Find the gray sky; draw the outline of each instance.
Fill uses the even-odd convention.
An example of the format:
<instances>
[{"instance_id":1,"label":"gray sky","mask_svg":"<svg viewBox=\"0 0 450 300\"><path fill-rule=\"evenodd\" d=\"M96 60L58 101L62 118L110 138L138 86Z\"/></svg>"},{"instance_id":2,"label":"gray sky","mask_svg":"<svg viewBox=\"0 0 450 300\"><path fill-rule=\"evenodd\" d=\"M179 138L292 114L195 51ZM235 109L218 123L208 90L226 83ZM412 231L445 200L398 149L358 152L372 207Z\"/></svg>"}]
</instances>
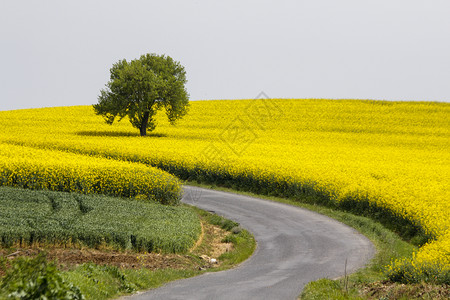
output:
<instances>
[{"instance_id":1,"label":"gray sky","mask_svg":"<svg viewBox=\"0 0 450 300\"><path fill-rule=\"evenodd\" d=\"M348 98L371 99L450 101L450 0L385 0L233 1L200 0L196 1L124 1L100 0L96 1L36 0L32 1L0 0L0 110L39 107L95 104L100 91L108 80L110 67L120 59L134 59L145 53L167 54L186 67L188 82L187 87L191 100L253 98L263 91L272 98Z\"/></svg>"}]
</instances>

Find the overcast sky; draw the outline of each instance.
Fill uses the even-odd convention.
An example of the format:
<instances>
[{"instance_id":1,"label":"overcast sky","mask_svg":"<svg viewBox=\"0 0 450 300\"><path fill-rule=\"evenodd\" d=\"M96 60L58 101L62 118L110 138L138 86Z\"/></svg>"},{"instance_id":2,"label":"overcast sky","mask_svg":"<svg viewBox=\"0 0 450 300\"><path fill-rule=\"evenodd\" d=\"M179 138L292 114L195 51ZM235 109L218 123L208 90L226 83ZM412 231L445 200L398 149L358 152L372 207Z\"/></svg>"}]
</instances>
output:
<instances>
[{"instance_id":1,"label":"overcast sky","mask_svg":"<svg viewBox=\"0 0 450 300\"><path fill-rule=\"evenodd\" d=\"M369 99L450 101L450 0L374 0L244 1L218 1L210 0L188 1L120 1L106 0L88 1L0 0L0 110L40 107L95 104L101 88L109 79L109 70L112 64L123 58L130 60L146 53L167 54L186 67L188 82L187 87L191 100L253 98L263 91L271 98L348 98Z\"/></svg>"}]
</instances>

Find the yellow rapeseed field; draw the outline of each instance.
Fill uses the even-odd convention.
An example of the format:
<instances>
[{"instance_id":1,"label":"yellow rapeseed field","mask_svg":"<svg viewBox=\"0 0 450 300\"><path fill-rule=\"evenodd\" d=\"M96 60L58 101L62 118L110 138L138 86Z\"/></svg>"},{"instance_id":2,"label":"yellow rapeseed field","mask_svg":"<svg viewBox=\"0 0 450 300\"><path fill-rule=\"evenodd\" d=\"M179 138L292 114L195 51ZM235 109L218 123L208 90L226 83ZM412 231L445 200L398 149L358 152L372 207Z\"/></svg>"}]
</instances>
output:
<instances>
[{"instance_id":1,"label":"yellow rapeseed field","mask_svg":"<svg viewBox=\"0 0 450 300\"><path fill-rule=\"evenodd\" d=\"M132 197L169 204L174 204L179 201L181 194L180 184L178 180L169 174L158 169L140 164L75 154L56 150L38 149L22 146L11 145L0 143L0 185L36 189L43 189L56 191L75 192L86 194L103 194L115 196Z\"/></svg>"},{"instance_id":2,"label":"yellow rapeseed field","mask_svg":"<svg viewBox=\"0 0 450 300\"><path fill-rule=\"evenodd\" d=\"M134 162L130 168L136 168L141 163L159 167L183 178L211 179L248 185L253 190L281 195L317 195L333 202L351 201L368 203L388 210L397 216L405 218L419 226L434 239L420 248L411 264L416 268L414 272L421 273L424 265L437 265L444 270L450 270L450 199L449 185L450 163L450 104L423 102L386 102L382 101L257 99L251 100L194 101L187 116L175 126L170 126L160 112L156 131L143 139L126 119L111 126L104 124L102 118L95 115L91 106L64 107L0 112L0 146L1 168L5 168L4 159L14 161L27 158L34 163L25 162L30 166L47 163L41 151L67 151L86 159L124 160ZM390 268L400 268L399 262Z\"/></svg>"}]
</instances>

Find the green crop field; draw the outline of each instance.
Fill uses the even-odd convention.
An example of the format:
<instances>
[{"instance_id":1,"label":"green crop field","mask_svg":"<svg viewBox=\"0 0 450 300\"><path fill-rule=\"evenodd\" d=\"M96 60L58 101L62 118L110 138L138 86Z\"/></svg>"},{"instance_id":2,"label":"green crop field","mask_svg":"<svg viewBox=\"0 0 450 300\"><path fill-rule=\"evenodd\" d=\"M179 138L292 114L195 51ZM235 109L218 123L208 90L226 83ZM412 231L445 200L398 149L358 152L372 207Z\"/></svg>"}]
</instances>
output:
<instances>
[{"instance_id":1,"label":"green crop field","mask_svg":"<svg viewBox=\"0 0 450 300\"><path fill-rule=\"evenodd\" d=\"M196 213L187 207L179 206L175 207L135 200L97 195L83 195L75 193L44 191L36 191L5 187L0 187L0 241L2 247L18 246L43 245L82 246L95 247L108 246L118 249L132 249L138 251L186 252L197 239L201 231L200 223Z\"/></svg>"}]
</instances>

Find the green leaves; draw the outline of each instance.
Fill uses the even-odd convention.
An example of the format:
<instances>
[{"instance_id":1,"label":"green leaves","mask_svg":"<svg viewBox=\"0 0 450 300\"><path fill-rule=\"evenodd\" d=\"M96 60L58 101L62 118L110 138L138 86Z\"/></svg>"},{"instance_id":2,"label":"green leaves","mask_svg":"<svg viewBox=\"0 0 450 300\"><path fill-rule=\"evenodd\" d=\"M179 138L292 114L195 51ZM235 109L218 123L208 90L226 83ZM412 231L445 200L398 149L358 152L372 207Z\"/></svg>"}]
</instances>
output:
<instances>
[{"instance_id":1,"label":"green leaves","mask_svg":"<svg viewBox=\"0 0 450 300\"><path fill-rule=\"evenodd\" d=\"M1 280L0 289L0 298L7 297L7 299L83 299L84 298L79 289L70 283L64 281L60 275L54 263L48 263L46 259L45 255L41 254L34 259L24 258L19 258L13 261L12 268L8 270L6 276Z\"/></svg>"},{"instance_id":2,"label":"green leaves","mask_svg":"<svg viewBox=\"0 0 450 300\"><path fill-rule=\"evenodd\" d=\"M186 74L183 66L168 56L152 54L146 54L135 60L129 62L122 60L114 64L110 71L110 80L106 85L106 89L101 90L98 100L98 104L93 105L96 114L103 116L107 124L112 124L118 116L120 121L123 117L128 116L131 123L134 127L140 130L141 135L146 135L147 132L154 130L156 126L154 117L157 111L164 108L169 120L172 124L187 113L188 99L188 94L185 88L186 78Z\"/></svg>"}]
</instances>

